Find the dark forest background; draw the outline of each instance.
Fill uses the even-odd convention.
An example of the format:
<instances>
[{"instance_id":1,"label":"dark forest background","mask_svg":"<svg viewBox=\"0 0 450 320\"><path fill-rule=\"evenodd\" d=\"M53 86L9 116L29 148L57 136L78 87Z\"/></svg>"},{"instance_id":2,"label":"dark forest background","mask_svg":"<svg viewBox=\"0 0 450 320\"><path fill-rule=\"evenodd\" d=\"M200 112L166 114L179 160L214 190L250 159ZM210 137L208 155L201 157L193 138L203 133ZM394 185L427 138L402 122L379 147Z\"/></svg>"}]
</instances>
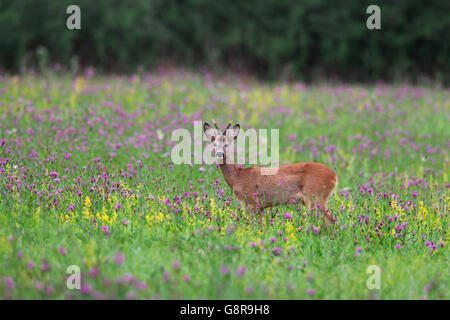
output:
<instances>
[{"instance_id":1,"label":"dark forest background","mask_svg":"<svg viewBox=\"0 0 450 320\"><path fill-rule=\"evenodd\" d=\"M374 1L316 0L233 0L220 1L204 0L17 0L0 0L0 67L9 72L19 72L25 68L41 68L58 63L64 68L93 66L102 72L136 72L138 67L153 68L159 65L178 65L195 68L202 66L217 70L249 73L265 79L294 79L311 80L331 77L347 81L410 80L430 79L448 84L450 80L450 1L442 0L414 1L410 0ZM81 7L81 30L67 30L66 25L66 9L71 3ZM371 3L381 7L381 30L366 29L367 8Z\"/></svg>"}]
</instances>

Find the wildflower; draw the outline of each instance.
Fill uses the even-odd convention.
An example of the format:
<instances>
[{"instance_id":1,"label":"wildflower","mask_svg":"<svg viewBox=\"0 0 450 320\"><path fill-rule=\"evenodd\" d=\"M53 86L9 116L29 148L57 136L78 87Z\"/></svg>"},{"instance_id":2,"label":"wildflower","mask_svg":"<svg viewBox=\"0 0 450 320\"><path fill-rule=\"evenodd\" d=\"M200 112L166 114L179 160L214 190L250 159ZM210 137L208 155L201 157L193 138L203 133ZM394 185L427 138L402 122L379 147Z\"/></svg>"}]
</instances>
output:
<instances>
[{"instance_id":1,"label":"wildflower","mask_svg":"<svg viewBox=\"0 0 450 320\"><path fill-rule=\"evenodd\" d=\"M49 286L46 286L45 289L46 294L48 295L52 295L54 291L53 287Z\"/></svg>"},{"instance_id":2,"label":"wildflower","mask_svg":"<svg viewBox=\"0 0 450 320\"><path fill-rule=\"evenodd\" d=\"M45 272L50 270L50 265L48 265L48 264L44 262L41 267L41 269L44 273Z\"/></svg>"},{"instance_id":3,"label":"wildflower","mask_svg":"<svg viewBox=\"0 0 450 320\"><path fill-rule=\"evenodd\" d=\"M173 268L177 271L179 270L180 266L180 262L179 261L175 261L173 264Z\"/></svg>"},{"instance_id":4,"label":"wildflower","mask_svg":"<svg viewBox=\"0 0 450 320\"><path fill-rule=\"evenodd\" d=\"M220 272L224 275L228 274L230 269L229 267L225 266L221 266L220 268Z\"/></svg>"},{"instance_id":5,"label":"wildflower","mask_svg":"<svg viewBox=\"0 0 450 320\"><path fill-rule=\"evenodd\" d=\"M183 277L183 281L188 282L190 281L190 276L186 275Z\"/></svg>"},{"instance_id":6,"label":"wildflower","mask_svg":"<svg viewBox=\"0 0 450 320\"><path fill-rule=\"evenodd\" d=\"M246 293L248 294L252 294L254 292L254 288L251 286L247 286L246 289Z\"/></svg>"},{"instance_id":7,"label":"wildflower","mask_svg":"<svg viewBox=\"0 0 450 320\"><path fill-rule=\"evenodd\" d=\"M99 273L99 268L97 267L93 267L93 268L88 271L90 272L88 272L91 277L94 277L98 275Z\"/></svg>"},{"instance_id":8,"label":"wildflower","mask_svg":"<svg viewBox=\"0 0 450 320\"><path fill-rule=\"evenodd\" d=\"M170 273L166 271L163 273L163 277L164 281L168 281L170 276Z\"/></svg>"},{"instance_id":9,"label":"wildflower","mask_svg":"<svg viewBox=\"0 0 450 320\"><path fill-rule=\"evenodd\" d=\"M20 251L17 253L17 257L20 259L22 259L24 255L22 251Z\"/></svg>"},{"instance_id":10,"label":"wildflower","mask_svg":"<svg viewBox=\"0 0 450 320\"><path fill-rule=\"evenodd\" d=\"M400 243L399 245L398 243L395 247L396 249L400 249L401 247Z\"/></svg>"},{"instance_id":11,"label":"wildflower","mask_svg":"<svg viewBox=\"0 0 450 320\"><path fill-rule=\"evenodd\" d=\"M60 253L63 255L66 255L67 253L67 251L61 246L58 247Z\"/></svg>"},{"instance_id":12,"label":"wildflower","mask_svg":"<svg viewBox=\"0 0 450 320\"><path fill-rule=\"evenodd\" d=\"M242 266L238 267L237 271L237 275L240 277L241 277L246 273L247 269L247 267L245 266Z\"/></svg>"},{"instance_id":13,"label":"wildflower","mask_svg":"<svg viewBox=\"0 0 450 320\"><path fill-rule=\"evenodd\" d=\"M82 284L81 287L81 292L86 295L90 294L92 291L92 287L88 284Z\"/></svg>"},{"instance_id":14,"label":"wildflower","mask_svg":"<svg viewBox=\"0 0 450 320\"><path fill-rule=\"evenodd\" d=\"M276 248L273 249L273 251L275 255L279 255L281 252L281 248L276 247Z\"/></svg>"},{"instance_id":15,"label":"wildflower","mask_svg":"<svg viewBox=\"0 0 450 320\"><path fill-rule=\"evenodd\" d=\"M140 290L144 290L149 287L148 286L145 282L144 282L139 282L134 286L138 289Z\"/></svg>"},{"instance_id":16,"label":"wildflower","mask_svg":"<svg viewBox=\"0 0 450 320\"><path fill-rule=\"evenodd\" d=\"M135 298L136 296L134 292L130 291L128 293L127 291L126 298L129 299L130 299L130 300Z\"/></svg>"},{"instance_id":17,"label":"wildflower","mask_svg":"<svg viewBox=\"0 0 450 320\"><path fill-rule=\"evenodd\" d=\"M117 253L115 256L115 262L117 265L121 265L124 261L124 255L121 253Z\"/></svg>"},{"instance_id":18,"label":"wildflower","mask_svg":"<svg viewBox=\"0 0 450 320\"><path fill-rule=\"evenodd\" d=\"M4 278L4 281L8 289L14 289L15 285L14 281L11 277L8 277Z\"/></svg>"},{"instance_id":19,"label":"wildflower","mask_svg":"<svg viewBox=\"0 0 450 320\"><path fill-rule=\"evenodd\" d=\"M34 287L38 290L42 289L43 288L43 284L41 282L37 281L34 282Z\"/></svg>"},{"instance_id":20,"label":"wildflower","mask_svg":"<svg viewBox=\"0 0 450 320\"><path fill-rule=\"evenodd\" d=\"M108 227L109 226L102 226L102 230L104 231L105 235L108 235L106 236L110 235L110 231Z\"/></svg>"},{"instance_id":21,"label":"wildflower","mask_svg":"<svg viewBox=\"0 0 450 320\"><path fill-rule=\"evenodd\" d=\"M316 291L313 289L308 289L307 292L308 295L312 297L313 296L315 295Z\"/></svg>"},{"instance_id":22,"label":"wildflower","mask_svg":"<svg viewBox=\"0 0 450 320\"><path fill-rule=\"evenodd\" d=\"M104 300L105 298L105 297L102 293L98 291L94 291L92 294L93 298L96 300Z\"/></svg>"}]
</instances>

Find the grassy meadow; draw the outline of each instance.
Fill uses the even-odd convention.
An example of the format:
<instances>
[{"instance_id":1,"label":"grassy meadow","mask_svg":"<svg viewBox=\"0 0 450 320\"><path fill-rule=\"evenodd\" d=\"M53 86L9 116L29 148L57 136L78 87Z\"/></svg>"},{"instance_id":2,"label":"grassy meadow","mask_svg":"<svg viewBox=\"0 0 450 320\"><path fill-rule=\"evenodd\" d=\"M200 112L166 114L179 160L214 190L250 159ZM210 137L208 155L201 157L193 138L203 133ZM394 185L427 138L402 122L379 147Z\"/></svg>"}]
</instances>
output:
<instances>
[{"instance_id":1,"label":"grassy meadow","mask_svg":"<svg viewBox=\"0 0 450 320\"><path fill-rule=\"evenodd\" d=\"M325 83L311 86L301 83L265 83L233 76L220 77L207 72L189 73L181 71L142 73L131 76L103 76L90 73L74 77L63 75L38 76L31 74L0 77L0 299L448 299L450 284L448 264L450 189L449 174L450 126L450 93L448 89L377 83L371 86ZM320 162L335 170L340 182L328 202L335 222L326 230L316 209L294 204L267 210L263 229L237 202L215 164L174 165L171 160L172 131L178 128L193 129L193 121L208 121L213 118L223 126L230 120L244 128L269 128L280 129L280 164L310 161ZM77 265L81 273L81 289L69 289L67 267ZM379 270L380 289L367 287L374 274L372 270Z\"/></svg>"}]
</instances>

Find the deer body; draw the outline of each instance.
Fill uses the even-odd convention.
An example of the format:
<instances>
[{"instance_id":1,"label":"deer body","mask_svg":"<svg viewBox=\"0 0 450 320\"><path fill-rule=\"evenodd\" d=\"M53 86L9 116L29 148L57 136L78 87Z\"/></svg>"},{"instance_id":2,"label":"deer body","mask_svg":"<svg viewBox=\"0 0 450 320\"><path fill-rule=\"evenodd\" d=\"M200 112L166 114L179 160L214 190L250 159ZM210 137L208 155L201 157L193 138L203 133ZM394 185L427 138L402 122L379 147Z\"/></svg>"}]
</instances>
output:
<instances>
[{"instance_id":1,"label":"deer body","mask_svg":"<svg viewBox=\"0 0 450 320\"><path fill-rule=\"evenodd\" d=\"M271 174L263 174L260 167L241 168L234 164L231 158L226 152L229 138L235 139L239 131L239 125L234 126L228 134L227 128L221 135L219 130L215 130L205 123L204 127L205 133L215 144L216 158L221 161L220 168L226 182L233 192L238 200L244 203L249 212L261 212L263 209L280 205L287 205L300 202L306 205L317 204L325 214L325 221L328 226L330 218L327 209L327 201L330 194L337 184L338 178L334 172L323 164L312 162L299 163L281 166ZM207 130L213 130L213 133Z\"/></svg>"},{"instance_id":2,"label":"deer body","mask_svg":"<svg viewBox=\"0 0 450 320\"><path fill-rule=\"evenodd\" d=\"M300 202L306 205L316 202L323 210L327 211L327 200L332 191L337 184L337 175L329 168L319 163L308 162L282 166L278 168L278 172L273 175L262 175L260 167L248 168L240 168L233 164L221 164L220 167L226 182L233 191L237 199L245 203L247 207L253 210L258 210L258 203L262 209L280 205L287 205Z\"/></svg>"}]
</instances>

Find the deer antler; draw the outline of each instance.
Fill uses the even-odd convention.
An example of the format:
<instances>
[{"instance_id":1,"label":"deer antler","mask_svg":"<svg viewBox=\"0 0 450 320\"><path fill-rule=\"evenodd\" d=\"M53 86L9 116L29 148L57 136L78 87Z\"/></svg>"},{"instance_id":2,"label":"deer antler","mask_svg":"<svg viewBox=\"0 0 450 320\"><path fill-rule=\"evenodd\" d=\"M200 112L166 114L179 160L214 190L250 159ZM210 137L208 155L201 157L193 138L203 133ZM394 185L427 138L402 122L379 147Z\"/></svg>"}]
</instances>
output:
<instances>
[{"instance_id":1,"label":"deer antler","mask_svg":"<svg viewBox=\"0 0 450 320\"><path fill-rule=\"evenodd\" d=\"M232 121L230 121L227 126L223 132L224 136L226 132L228 129L229 129L232 124Z\"/></svg>"},{"instance_id":2,"label":"deer antler","mask_svg":"<svg viewBox=\"0 0 450 320\"><path fill-rule=\"evenodd\" d=\"M217 124L213 118L212 121L216 128L220 131L220 130L217 125Z\"/></svg>"}]
</instances>

